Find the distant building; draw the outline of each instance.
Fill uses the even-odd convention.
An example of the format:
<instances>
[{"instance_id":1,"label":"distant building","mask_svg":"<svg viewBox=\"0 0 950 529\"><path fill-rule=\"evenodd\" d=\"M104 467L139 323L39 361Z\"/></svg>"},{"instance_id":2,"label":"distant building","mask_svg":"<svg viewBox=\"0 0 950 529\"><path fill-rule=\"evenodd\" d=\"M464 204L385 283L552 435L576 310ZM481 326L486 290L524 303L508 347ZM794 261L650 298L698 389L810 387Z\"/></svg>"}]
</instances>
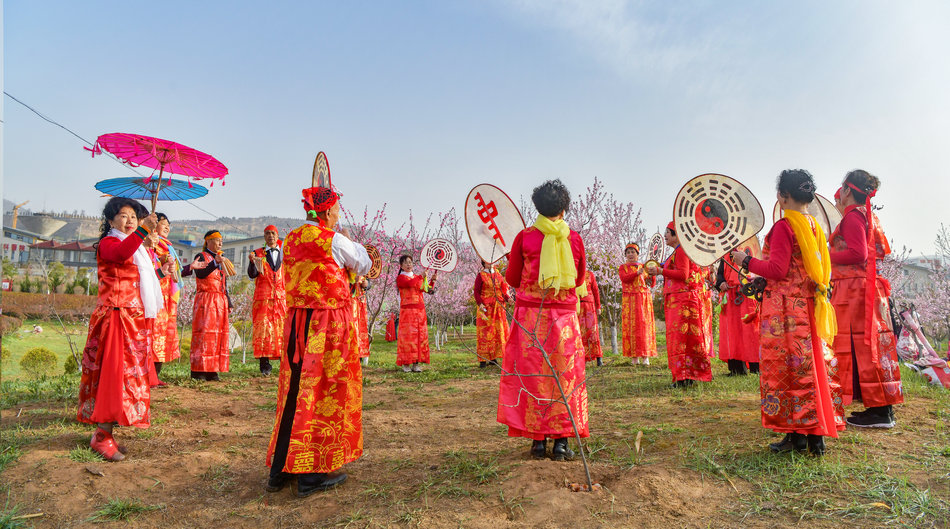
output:
<instances>
[{"instance_id":1,"label":"distant building","mask_svg":"<svg viewBox=\"0 0 950 529\"><path fill-rule=\"evenodd\" d=\"M907 259L902 267L902 271L904 279L904 290L911 295L916 295L925 292L933 282L934 275L946 271L941 258L936 256L921 256Z\"/></svg>"},{"instance_id":2,"label":"distant building","mask_svg":"<svg viewBox=\"0 0 950 529\"><path fill-rule=\"evenodd\" d=\"M231 240L225 239L222 246L222 251L223 255L233 262L239 271L246 266L250 254L256 249L264 247L264 234L254 237ZM184 264L188 264L193 261L196 255L202 251L203 243L188 241L173 241L173 245L178 253L180 258Z\"/></svg>"},{"instance_id":3,"label":"distant building","mask_svg":"<svg viewBox=\"0 0 950 529\"><path fill-rule=\"evenodd\" d=\"M56 261L61 262L64 266L74 268L97 268L96 249L93 245L98 239L88 239L84 241L76 241L65 243L61 243L53 241L47 241L36 243L31 246L31 257L36 260L47 263Z\"/></svg>"},{"instance_id":4,"label":"distant building","mask_svg":"<svg viewBox=\"0 0 950 529\"><path fill-rule=\"evenodd\" d=\"M26 230L7 226L3 226L2 249L2 257L8 259L18 265L25 265L29 261L30 255L31 245L44 239L40 235Z\"/></svg>"}]
</instances>

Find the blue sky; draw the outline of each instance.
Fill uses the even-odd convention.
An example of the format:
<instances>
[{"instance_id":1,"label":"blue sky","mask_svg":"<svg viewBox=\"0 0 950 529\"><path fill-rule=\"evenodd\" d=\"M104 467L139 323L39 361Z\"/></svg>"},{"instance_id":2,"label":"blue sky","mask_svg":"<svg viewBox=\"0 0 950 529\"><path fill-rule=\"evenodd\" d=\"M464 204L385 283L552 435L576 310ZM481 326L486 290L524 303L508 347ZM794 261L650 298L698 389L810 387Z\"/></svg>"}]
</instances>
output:
<instances>
[{"instance_id":1,"label":"blue sky","mask_svg":"<svg viewBox=\"0 0 950 529\"><path fill-rule=\"evenodd\" d=\"M219 216L299 215L299 190L309 183L314 154L323 149L328 154L335 185L345 193L344 205L354 209L387 207L391 219L461 206L469 188L480 182L495 183L517 198L545 179L559 177L579 194L597 175L618 198L642 205L648 227L666 224L678 187L704 171L725 173L748 184L768 212L774 202L774 178L783 168L802 167L815 174L821 192L830 197L847 171L860 166L883 178L880 215L889 236L918 253L930 253L938 224L950 221L944 202L950 188L946 160L950 111L946 87L950 85L950 3L857 1L749 2L627 2L607 0L484 0L324 2L35 2L7 0L4 4L4 89L89 139L106 132L134 132L176 140L215 155L231 169L226 183L196 203ZM91 159L77 139L44 122L7 98L4 102L4 195L35 208L99 211L103 202L92 186L97 180L133 174L105 158ZM162 207L174 218L208 218L192 205Z\"/></svg>"}]
</instances>

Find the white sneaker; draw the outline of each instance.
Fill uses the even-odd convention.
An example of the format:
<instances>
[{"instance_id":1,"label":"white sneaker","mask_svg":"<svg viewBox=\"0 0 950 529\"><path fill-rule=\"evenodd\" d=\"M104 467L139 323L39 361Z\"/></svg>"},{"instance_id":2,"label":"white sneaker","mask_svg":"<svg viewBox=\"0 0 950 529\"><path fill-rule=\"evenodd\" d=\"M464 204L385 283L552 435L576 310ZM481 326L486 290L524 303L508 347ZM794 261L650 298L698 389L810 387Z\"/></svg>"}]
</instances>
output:
<instances>
[{"instance_id":1,"label":"white sneaker","mask_svg":"<svg viewBox=\"0 0 950 529\"><path fill-rule=\"evenodd\" d=\"M412 366L410 365L404 365L403 367L402 365L403 372L408 372L412 371Z\"/></svg>"},{"instance_id":2,"label":"white sneaker","mask_svg":"<svg viewBox=\"0 0 950 529\"><path fill-rule=\"evenodd\" d=\"M643 360L643 365L650 365L650 363L649 358L644 357Z\"/></svg>"},{"instance_id":3,"label":"white sneaker","mask_svg":"<svg viewBox=\"0 0 950 529\"><path fill-rule=\"evenodd\" d=\"M368 366L369 361L369 357L365 357L360 359L360 362L362 366Z\"/></svg>"},{"instance_id":4,"label":"white sneaker","mask_svg":"<svg viewBox=\"0 0 950 529\"><path fill-rule=\"evenodd\" d=\"M421 372L423 371L422 364L420 363L415 363L417 364L413 364L412 369L413 372Z\"/></svg>"}]
</instances>

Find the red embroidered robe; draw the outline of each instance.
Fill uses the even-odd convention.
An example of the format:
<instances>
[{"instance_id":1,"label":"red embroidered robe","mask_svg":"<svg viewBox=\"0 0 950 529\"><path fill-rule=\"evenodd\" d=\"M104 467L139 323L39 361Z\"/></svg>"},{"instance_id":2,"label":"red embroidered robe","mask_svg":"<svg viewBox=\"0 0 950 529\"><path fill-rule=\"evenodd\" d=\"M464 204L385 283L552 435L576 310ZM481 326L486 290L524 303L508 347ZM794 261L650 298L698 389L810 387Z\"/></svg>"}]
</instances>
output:
<instances>
[{"instance_id":1,"label":"red embroidered robe","mask_svg":"<svg viewBox=\"0 0 950 529\"><path fill-rule=\"evenodd\" d=\"M476 317L476 337L477 341L476 350L478 361L483 362L494 360L503 356L504 347L509 335L509 326L504 304L510 299L509 286L502 274L492 268L491 272L483 270L477 274L474 286L474 297L476 306L485 307L484 311L478 307Z\"/></svg>"},{"instance_id":2,"label":"red embroidered robe","mask_svg":"<svg viewBox=\"0 0 950 529\"><path fill-rule=\"evenodd\" d=\"M681 247L677 246L673 253L664 265L662 273L664 277L664 305L667 341L668 364L674 381L687 380L712 381L711 366L709 360L711 346L704 316L706 312L701 283L706 273L689 259Z\"/></svg>"},{"instance_id":3,"label":"red embroidered robe","mask_svg":"<svg viewBox=\"0 0 950 529\"><path fill-rule=\"evenodd\" d=\"M657 357L657 352L652 294L650 289L655 283L655 278L646 273L643 265L636 263L625 263L619 267L618 272L622 285L622 311L621 324L623 357Z\"/></svg>"},{"instance_id":4,"label":"red embroidered robe","mask_svg":"<svg viewBox=\"0 0 950 529\"><path fill-rule=\"evenodd\" d=\"M252 308L254 358L261 358L276 359L280 358L284 331L284 322L287 312L283 261L276 271L272 269L267 259L264 248L254 250L253 255L263 260L260 268L256 267L255 287Z\"/></svg>"}]
</instances>

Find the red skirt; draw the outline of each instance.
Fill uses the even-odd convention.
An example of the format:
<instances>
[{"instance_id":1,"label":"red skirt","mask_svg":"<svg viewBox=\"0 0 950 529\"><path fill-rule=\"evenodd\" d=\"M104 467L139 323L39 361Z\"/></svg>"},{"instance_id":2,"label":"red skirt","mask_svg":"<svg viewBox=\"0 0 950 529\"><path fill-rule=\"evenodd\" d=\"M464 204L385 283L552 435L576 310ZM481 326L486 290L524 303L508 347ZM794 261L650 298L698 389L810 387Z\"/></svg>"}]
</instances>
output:
<instances>
[{"instance_id":1,"label":"red skirt","mask_svg":"<svg viewBox=\"0 0 950 529\"><path fill-rule=\"evenodd\" d=\"M574 432L568 411L564 404L554 376L567 396L567 401L581 437L589 437L588 408L583 349L576 309L572 308L528 307L515 305L514 322L504 353L497 412L497 421L509 427L508 436L535 439L573 437ZM524 329L536 330L537 340L548 354L553 372L535 343L535 338L527 334Z\"/></svg>"},{"instance_id":2,"label":"red skirt","mask_svg":"<svg viewBox=\"0 0 950 529\"><path fill-rule=\"evenodd\" d=\"M621 323L623 357L653 357L657 356L655 328L655 321L651 293L647 290L641 292L623 293Z\"/></svg>"},{"instance_id":3,"label":"red skirt","mask_svg":"<svg viewBox=\"0 0 950 529\"><path fill-rule=\"evenodd\" d=\"M192 371L201 372L227 372L229 368L230 353L229 334L229 318L227 297L222 293L203 292L198 291L194 299L194 315L192 323L192 337L190 358Z\"/></svg>"},{"instance_id":4,"label":"red skirt","mask_svg":"<svg viewBox=\"0 0 950 529\"><path fill-rule=\"evenodd\" d=\"M143 310L98 306L91 315L87 340L83 353L77 419L84 423L115 423L121 426L149 427L150 394L147 376L151 363L148 332Z\"/></svg>"},{"instance_id":5,"label":"red skirt","mask_svg":"<svg viewBox=\"0 0 950 529\"><path fill-rule=\"evenodd\" d=\"M591 361L603 357L598 320L598 313L593 302L580 302L579 318L582 340L585 356L585 361Z\"/></svg>"},{"instance_id":6,"label":"red skirt","mask_svg":"<svg viewBox=\"0 0 950 529\"><path fill-rule=\"evenodd\" d=\"M281 354L285 318L287 313L286 301L282 299L260 299L253 301L252 308L253 334L253 349L255 358L279 359Z\"/></svg>"},{"instance_id":7,"label":"red skirt","mask_svg":"<svg viewBox=\"0 0 950 529\"><path fill-rule=\"evenodd\" d=\"M408 365L416 363L430 363L426 310L422 308L404 308L400 310L397 334L397 366Z\"/></svg>"},{"instance_id":8,"label":"red skirt","mask_svg":"<svg viewBox=\"0 0 950 529\"><path fill-rule=\"evenodd\" d=\"M838 360L837 380L841 385L843 405L851 404L855 394L854 388L853 359L857 364L857 375L859 386L859 394L865 407L877 407L898 404L904 402L898 358L896 352L896 342L891 323L886 289L881 281L877 282L876 308L877 312L873 321L877 326L873 338L877 340L878 360L874 361L865 331L866 321L865 278L849 278L835 281L832 298L838 325L838 334L834 341L834 350Z\"/></svg>"},{"instance_id":9,"label":"red skirt","mask_svg":"<svg viewBox=\"0 0 950 529\"><path fill-rule=\"evenodd\" d=\"M741 305L735 305L733 296L738 295L731 288L727 295L727 301L721 308L719 323L719 359L723 361L734 360L745 362L759 362L759 327L758 308L755 301L745 297Z\"/></svg>"},{"instance_id":10,"label":"red skirt","mask_svg":"<svg viewBox=\"0 0 950 529\"><path fill-rule=\"evenodd\" d=\"M686 380L705 381L712 381L711 365L709 359L710 342L705 319L705 301L697 291L683 291L665 294L665 310L668 363L674 381Z\"/></svg>"},{"instance_id":11,"label":"red skirt","mask_svg":"<svg viewBox=\"0 0 950 529\"><path fill-rule=\"evenodd\" d=\"M476 336L477 340L476 353L479 362L485 362L497 359L502 357L505 345L509 335L509 326L504 307L501 303L491 303L486 305L486 311L478 310L476 316Z\"/></svg>"},{"instance_id":12,"label":"red skirt","mask_svg":"<svg viewBox=\"0 0 950 529\"><path fill-rule=\"evenodd\" d=\"M838 363L829 347L814 333L814 301L810 299L788 297L766 291L761 306L760 393L763 426L777 432L810 434L837 437L837 431L845 429L839 386L832 380Z\"/></svg>"},{"instance_id":13,"label":"red skirt","mask_svg":"<svg viewBox=\"0 0 950 529\"><path fill-rule=\"evenodd\" d=\"M357 332L351 308L329 310L290 309L287 321L278 384L278 404L274 427L268 449L266 464L272 466L276 456L283 460L282 471L295 474L332 472L361 456L363 452L362 412L362 371L359 361ZM308 311L311 315L307 325Z\"/></svg>"}]
</instances>

